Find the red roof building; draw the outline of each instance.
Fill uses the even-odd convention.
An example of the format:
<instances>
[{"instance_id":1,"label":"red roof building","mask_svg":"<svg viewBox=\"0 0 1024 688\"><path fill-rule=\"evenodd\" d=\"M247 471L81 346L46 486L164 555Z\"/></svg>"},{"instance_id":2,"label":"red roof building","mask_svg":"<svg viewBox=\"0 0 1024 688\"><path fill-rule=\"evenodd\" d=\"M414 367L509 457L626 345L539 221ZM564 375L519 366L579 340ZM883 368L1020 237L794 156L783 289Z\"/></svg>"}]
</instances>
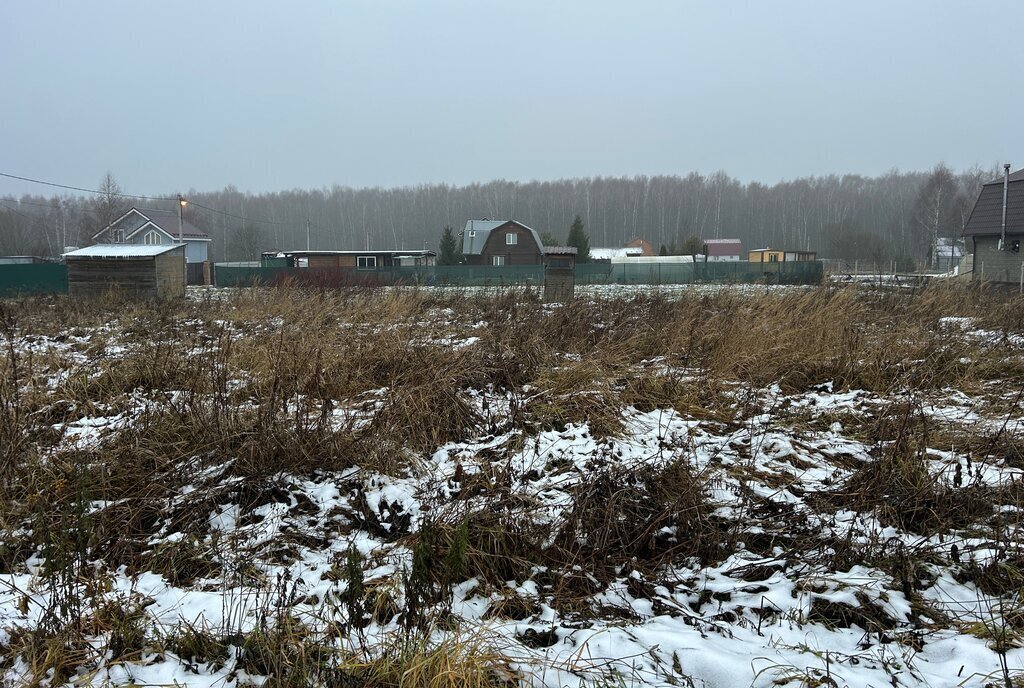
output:
<instances>
[{"instance_id":1,"label":"red roof building","mask_svg":"<svg viewBox=\"0 0 1024 688\"><path fill-rule=\"evenodd\" d=\"M744 255L742 240L736 239L709 239L704 241L703 252L708 262L733 261L740 261Z\"/></svg>"}]
</instances>

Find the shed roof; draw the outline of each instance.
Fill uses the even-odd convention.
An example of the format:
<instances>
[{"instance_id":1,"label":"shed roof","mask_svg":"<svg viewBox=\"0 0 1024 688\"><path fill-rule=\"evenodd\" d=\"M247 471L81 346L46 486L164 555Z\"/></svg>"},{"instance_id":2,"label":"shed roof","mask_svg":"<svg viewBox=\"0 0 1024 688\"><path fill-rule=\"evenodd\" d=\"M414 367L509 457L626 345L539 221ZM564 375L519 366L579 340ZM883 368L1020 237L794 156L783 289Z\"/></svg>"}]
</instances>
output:
<instances>
[{"instance_id":1,"label":"shed roof","mask_svg":"<svg viewBox=\"0 0 1024 688\"><path fill-rule=\"evenodd\" d=\"M964 228L963 236L992 235L1000 235L1002 231L1003 188L1004 180L1000 178L984 185ZM1007 192L1006 233L1011 234L1024 234L1024 168L1010 174Z\"/></svg>"},{"instance_id":2,"label":"shed roof","mask_svg":"<svg viewBox=\"0 0 1024 688\"><path fill-rule=\"evenodd\" d=\"M546 246L542 248L545 255L576 255L578 251L577 247L567 246Z\"/></svg>"},{"instance_id":3,"label":"shed roof","mask_svg":"<svg viewBox=\"0 0 1024 688\"><path fill-rule=\"evenodd\" d=\"M467 255L480 255L483 247L492 231L510 222L530 232L539 249L543 249L544 245L537 231L515 220L468 220L462 233L463 241L463 247L462 254Z\"/></svg>"},{"instance_id":4,"label":"shed roof","mask_svg":"<svg viewBox=\"0 0 1024 688\"><path fill-rule=\"evenodd\" d=\"M183 244L164 245L105 244L99 244L82 248L63 254L64 258L86 258L119 259L151 258L166 253L177 250L183 250Z\"/></svg>"}]
</instances>

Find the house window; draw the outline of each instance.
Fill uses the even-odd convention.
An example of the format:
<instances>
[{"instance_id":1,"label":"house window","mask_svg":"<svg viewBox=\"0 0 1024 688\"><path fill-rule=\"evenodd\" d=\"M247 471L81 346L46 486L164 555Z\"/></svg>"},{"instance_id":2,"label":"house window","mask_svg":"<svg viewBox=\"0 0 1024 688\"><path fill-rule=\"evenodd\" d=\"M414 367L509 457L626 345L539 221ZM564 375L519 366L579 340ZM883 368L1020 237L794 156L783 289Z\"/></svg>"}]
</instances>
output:
<instances>
[{"instance_id":1,"label":"house window","mask_svg":"<svg viewBox=\"0 0 1024 688\"><path fill-rule=\"evenodd\" d=\"M125 231L122 229L113 229L111 232L112 238L113 243L123 243L125 240Z\"/></svg>"},{"instance_id":2,"label":"house window","mask_svg":"<svg viewBox=\"0 0 1024 688\"><path fill-rule=\"evenodd\" d=\"M377 256L357 256L357 269L362 270L374 270L377 266Z\"/></svg>"},{"instance_id":3,"label":"house window","mask_svg":"<svg viewBox=\"0 0 1024 688\"><path fill-rule=\"evenodd\" d=\"M769 254L769 262L778 262L778 256L775 254Z\"/></svg>"},{"instance_id":4,"label":"house window","mask_svg":"<svg viewBox=\"0 0 1024 688\"><path fill-rule=\"evenodd\" d=\"M507 233L505 237L506 241L506 245L517 245L518 241L518 235L515 233Z\"/></svg>"},{"instance_id":5,"label":"house window","mask_svg":"<svg viewBox=\"0 0 1024 688\"><path fill-rule=\"evenodd\" d=\"M157 245L162 243L160 237L158 233L154 231L148 231L144 237L144 243L148 245Z\"/></svg>"},{"instance_id":6,"label":"house window","mask_svg":"<svg viewBox=\"0 0 1024 688\"><path fill-rule=\"evenodd\" d=\"M505 266L505 256L501 255L493 255L492 258L492 266Z\"/></svg>"}]
</instances>

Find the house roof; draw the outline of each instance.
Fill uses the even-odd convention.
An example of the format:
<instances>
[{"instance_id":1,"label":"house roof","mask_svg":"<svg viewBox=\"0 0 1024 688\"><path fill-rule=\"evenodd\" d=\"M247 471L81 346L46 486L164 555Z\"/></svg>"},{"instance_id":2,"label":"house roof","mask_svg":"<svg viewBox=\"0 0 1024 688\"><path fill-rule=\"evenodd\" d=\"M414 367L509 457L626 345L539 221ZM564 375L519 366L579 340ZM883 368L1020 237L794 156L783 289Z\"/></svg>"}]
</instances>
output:
<instances>
[{"instance_id":1,"label":"house roof","mask_svg":"<svg viewBox=\"0 0 1024 688\"><path fill-rule=\"evenodd\" d=\"M405 249L397 250L389 250L370 249L366 250L302 250L266 252L262 255L292 256L329 255L351 255L355 256L364 255L379 255L386 254L393 257L422 257L437 256L436 252L429 250L409 250Z\"/></svg>"},{"instance_id":2,"label":"house roof","mask_svg":"<svg viewBox=\"0 0 1024 688\"><path fill-rule=\"evenodd\" d=\"M725 256L740 255L742 252L742 241L738 239L708 239L703 241L708 256Z\"/></svg>"},{"instance_id":3,"label":"house roof","mask_svg":"<svg viewBox=\"0 0 1024 688\"><path fill-rule=\"evenodd\" d=\"M134 207L108 225L91 237L95 240L110 229L125 223L126 219L136 214L148 221L141 224L135 223L127 233L126 240L147 229L154 226L174 240L178 237L178 212L174 210L139 209ZM204 231L196 227L186 219L182 221L182 234L183 238L196 241L210 241L209 235Z\"/></svg>"},{"instance_id":4,"label":"house roof","mask_svg":"<svg viewBox=\"0 0 1024 688\"><path fill-rule=\"evenodd\" d=\"M1000 235L1002 230L1003 179L999 178L984 185L964 228L963 236L992 235ZM1024 234L1024 168L1010 174L1007 195L1006 232L1010 234Z\"/></svg>"},{"instance_id":5,"label":"house roof","mask_svg":"<svg viewBox=\"0 0 1024 688\"><path fill-rule=\"evenodd\" d=\"M173 251L182 249L182 244L167 245L105 244L98 244L82 248L63 254L64 258L92 258L115 259L149 258Z\"/></svg>"},{"instance_id":6,"label":"house roof","mask_svg":"<svg viewBox=\"0 0 1024 688\"><path fill-rule=\"evenodd\" d=\"M621 247L591 247L589 251L590 258L599 260L617 257L624 257L630 255L643 255L644 250L642 246L625 246Z\"/></svg>"},{"instance_id":7,"label":"house roof","mask_svg":"<svg viewBox=\"0 0 1024 688\"><path fill-rule=\"evenodd\" d=\"M515 220L468 220L462 233L463 241L462 255L480 255L484 246L492 231L511 222L531 233L539 249L543 249L544 245L538 232Z\"/></svg>"}]
</instances>

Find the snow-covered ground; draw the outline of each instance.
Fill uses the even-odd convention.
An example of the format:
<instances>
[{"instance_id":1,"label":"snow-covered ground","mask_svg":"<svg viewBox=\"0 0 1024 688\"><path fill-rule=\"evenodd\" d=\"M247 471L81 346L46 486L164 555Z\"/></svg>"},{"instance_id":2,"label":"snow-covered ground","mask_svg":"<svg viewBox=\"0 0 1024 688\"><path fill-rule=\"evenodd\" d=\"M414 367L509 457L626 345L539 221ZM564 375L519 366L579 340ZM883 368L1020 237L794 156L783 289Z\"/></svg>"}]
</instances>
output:
<instances>
[{"instance_id":1,"label":"snow-covered ground","mask_svg":"<svg viewBox=\"0 0 1024 688\"><path fill-rule=\"evenodd\" d=\"M219 635L244 634L265 624L268 609L300 620L317 643L341 652L357 644L370 652L405 633L399 613L375 615L361 631L353 628L344 602L351 579L339 573L353 550L358 552L365 589L402 609L418 536L424 529L495 517L523 536L565 537L566 523L577 523L576 500L602 482L656 494L644 481L676 465L698 485L708 510L695 525L678 513L648 534L655 548L698 553L651 565L641 557L617 563L611 573L585 569L552 571L552 561L510 568L524 575L501 582L474 574L452 583L449 598L434 602L454 617L428 631L436 642L448 633L484 638L529 685L762 686L1003 686L1002 662L1019 681L1024 672L1022 593L981 588L977 571L1019 566L1022 466L1017 457L980 455L931 443L919 454L929 475L951 492L969 489L991 501L991 512L961 527L932 533L900 529L883 509L861 509L846 498L850 481L892 446L867 430L911 404L934 438L1020 435L1024 420L1016 389L1000 380L974 396L956 388L883 394L822 381L807 390L785 392L776 384L754 389L726 383L724 394L734 400L728 416L620 407L621 432L602 437L585 422L538 430L516 422L514 408L538 389L466 388L462 398L486 422L461 440L403 456L390 472L356 459L346 469L292 471L287 464L252 487L230 456L182 456L169 472L172 486L150 528L147 554L192 548L211 564L188 580L173 581L144 564L105 562L69 584L83 596L139 604L151 639L139 653L113 656L110 632L98 623L72 682L91 685L242 685L263 680L239 669L237 648L222 662L202 662L181 656L157 639L190 627ZM11 344L20 355L50 361L47 382L52 396L70 379L88 378L138 353L138 336L112 325L52 335L19 334ZM47 580L46 551L37 549L0 574L0 648L9 648L2 675L12 686L31 680L31 659L15 652L20 634L39 627L57 592ZM54 462L66 451L104 452L150 412L181 407L180 391L135 389L51 425L61 439L46 455ZM367 428L386 408L390 390L386 386L337 403L329 413L334 430ZM488 323L453 319L443 332L422 335L416 346L463 350L480 346ZM0 517L0 553L18 549L37 525ZM209 347L189 352L196 361L216 355L216 337L239 331L237 324L193 321L178 326L209 331ZM948 335L991 344L993 335L965 318L943 319ZM684 384L702 374L650 360L648 367ZM291 401L281 409L286 418L325 412ZM124 505L94 500L86 507L93 520ZM591 581L587 595L563 587L568 574ZM1020 336L1000 340L1008 356L1020 356L1024 341ZM684 540L703 537L722 543L717 557L702 543ZM715 291L713 287L664 287L666 293ZM579 289L589 298L605 298L605 287ZM902 506L879 494L878 502L898 512ZM1000 658L993 637L1009 639ZM259 326L273 332L281 323L270 318Z\"/></svg>"}]
</instances>

